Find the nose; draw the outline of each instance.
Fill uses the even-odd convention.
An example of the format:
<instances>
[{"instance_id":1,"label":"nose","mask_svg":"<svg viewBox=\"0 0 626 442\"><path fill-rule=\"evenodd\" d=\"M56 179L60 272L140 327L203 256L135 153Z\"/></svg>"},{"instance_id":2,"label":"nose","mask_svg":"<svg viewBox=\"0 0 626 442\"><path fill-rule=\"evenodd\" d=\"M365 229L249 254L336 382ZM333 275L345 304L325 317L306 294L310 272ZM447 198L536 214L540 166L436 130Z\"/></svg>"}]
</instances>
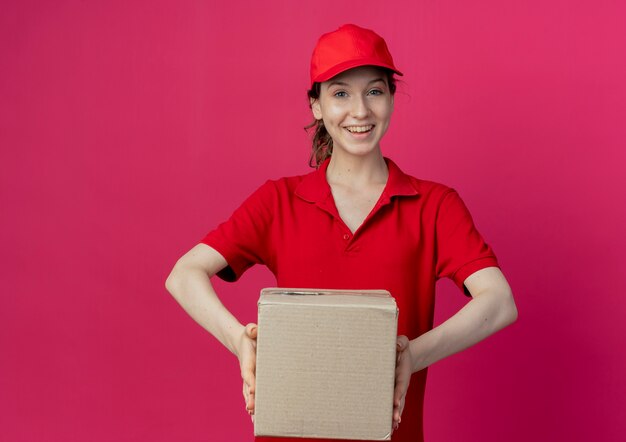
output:
<instances>
[{"instance_id":1,"label":"nose","mask_svg":"<svg viewBox=\"0 0 626 442\"><path fill-rule=\"evenodd\" d=\"M355 118L364 118L368 115L369 111L368 102L367 104L366 98L361 95L356 95L353 100L351 110L351 116Z\"/></svg>"}]
</instances>

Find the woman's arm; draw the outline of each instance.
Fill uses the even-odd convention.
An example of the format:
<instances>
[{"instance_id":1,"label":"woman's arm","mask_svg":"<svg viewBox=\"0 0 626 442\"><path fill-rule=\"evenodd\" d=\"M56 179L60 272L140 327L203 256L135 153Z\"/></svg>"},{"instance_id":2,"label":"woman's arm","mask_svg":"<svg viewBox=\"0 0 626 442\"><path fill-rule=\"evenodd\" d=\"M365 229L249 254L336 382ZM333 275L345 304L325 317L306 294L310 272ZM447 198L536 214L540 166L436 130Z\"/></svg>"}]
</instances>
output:
<instances>
[{"instance_id":1,"label":"woman's arm","mask_svg":"<svg viewBox=\"0 0 626 442\"><path fill-rule=\"evenodd\" d=\"M412 362L412 373L421 370L446 357L463 350L477 343L514 322L517 318L517 309L509 285L501 271L496 267L490 267L478 271L469 276L464 283L473 298L458 312L442 324L410 342L409 346Z\"/></svg>"},{"instance_id":2,"label":"woman's arm","mask_svg":"<svg viewBox=\"0 0 626 442\"><path fill-rule=\"evenodd\" d=\"M239 359L242 377L244 381L243 392L246 403L246 407L251 413L254 409L254 401L256 350L256 324L249 324L244 327L223 305L216 294L210 282L210 278L228 265L225 259L217 251L205 244L198 244L178 260L166 281L166 288L183 308L194 320L215 337Z\"/></svg>"},{"instance_id":3,"label":"woman's arm","mask_svg":"<svg viewBox=\"0 0 626 442\"><path fill-rule=\"evenodd\" d=\"M394 425L399 424L404 403L404 399L409 383L411 374L421 370L446 357L463 350L473 345L517 320L517 311L510 287L501 271L495 266L476 271L463 282L473 297L463 308L445 322L411 341L404 337L398 337L398 347L399 351L396 378L396 388L394 402Z\"/></svg>"}]
</instances>

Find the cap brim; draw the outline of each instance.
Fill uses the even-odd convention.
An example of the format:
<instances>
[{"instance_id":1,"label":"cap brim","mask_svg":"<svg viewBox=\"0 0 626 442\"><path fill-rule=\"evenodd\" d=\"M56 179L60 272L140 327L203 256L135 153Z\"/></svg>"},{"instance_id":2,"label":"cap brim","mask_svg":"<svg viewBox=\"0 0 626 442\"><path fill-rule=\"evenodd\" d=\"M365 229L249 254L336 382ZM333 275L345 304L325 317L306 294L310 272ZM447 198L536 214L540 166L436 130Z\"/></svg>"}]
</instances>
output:
<instances>
[{"instance_id":1,"label":"cap brim","mask_svg":"<svg viewBox=\"0 0 626 442\"><path fill-rule=\"evenodd\" d=\"M382 63L378 60L372 59L357 59L353 60L349 60L334 66L330 69L317 75L316 77L312 79L312 84L318 82L320 83L329 80L335 76L345 71L356 67L365 66L374 66L384 68L392 71L399 76L403 76L403 73L396 69L394 66Z\"/></svg>"}]
</instances>

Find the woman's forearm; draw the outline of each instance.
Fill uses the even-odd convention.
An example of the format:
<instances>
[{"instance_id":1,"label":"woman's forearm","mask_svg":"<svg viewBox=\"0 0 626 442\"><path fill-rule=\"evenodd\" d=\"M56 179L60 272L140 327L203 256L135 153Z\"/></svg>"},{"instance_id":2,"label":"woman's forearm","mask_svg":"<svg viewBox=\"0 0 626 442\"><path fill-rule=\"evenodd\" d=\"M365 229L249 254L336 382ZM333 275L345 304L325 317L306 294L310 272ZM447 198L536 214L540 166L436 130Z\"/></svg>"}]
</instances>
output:
<instances>
[{"instance_id":1,"label":"woman's forearm","mask_svg":"<svg viewBox=\"0 0 626 442\"><path fill-rule=\"evenodd\" d=\"M510 291L503 293L495 289L482 291L479 296L475 297L453 316L443 323L410 342L409 347L411 354L413 373L429 366L438 361L467 348L477 343L515 321L517 317L517 310Z\"/></svg>"},{"instance_id":2,"label":"woman's forearm","mask_svg":"<svg viewBox=\"0 0 626 442\"><path fill-rule=\"evenodd\" d=\"M214 291L208 275L204 269L182 266L175 266L166 282L166 287L181 306L194 320L215 337L236 356L238 343L244 331L244 327L223 305Z\"/></svg>"}]
</instances>

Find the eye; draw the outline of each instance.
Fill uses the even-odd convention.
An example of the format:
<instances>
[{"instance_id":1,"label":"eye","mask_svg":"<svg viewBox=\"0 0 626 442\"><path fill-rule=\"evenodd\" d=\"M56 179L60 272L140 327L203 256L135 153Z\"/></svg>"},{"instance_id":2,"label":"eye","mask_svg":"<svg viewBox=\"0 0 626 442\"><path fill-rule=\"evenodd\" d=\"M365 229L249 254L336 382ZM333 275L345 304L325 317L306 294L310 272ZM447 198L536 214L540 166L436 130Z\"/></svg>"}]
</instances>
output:
<instances>
[{"instance_id":1,"label":"eye","mask_svg":"<svg viewBox=\"0 0 626 442\"><path fill-rule=\"evenodd\" d=\"M333 95L336 97L346 97L347 95L348 94L344 91L336 91Z\"/></svg>"},{"instance_id":2,"label":"eye","mask_svg":"<svg viewBox=\"0 0 626 442\"><path fill-rule=\"evenodd\" d=\"M373 89L368 92L371 95L382 95L383 93L383 91L379 89Z\"/></svg>"}]
</instances>

